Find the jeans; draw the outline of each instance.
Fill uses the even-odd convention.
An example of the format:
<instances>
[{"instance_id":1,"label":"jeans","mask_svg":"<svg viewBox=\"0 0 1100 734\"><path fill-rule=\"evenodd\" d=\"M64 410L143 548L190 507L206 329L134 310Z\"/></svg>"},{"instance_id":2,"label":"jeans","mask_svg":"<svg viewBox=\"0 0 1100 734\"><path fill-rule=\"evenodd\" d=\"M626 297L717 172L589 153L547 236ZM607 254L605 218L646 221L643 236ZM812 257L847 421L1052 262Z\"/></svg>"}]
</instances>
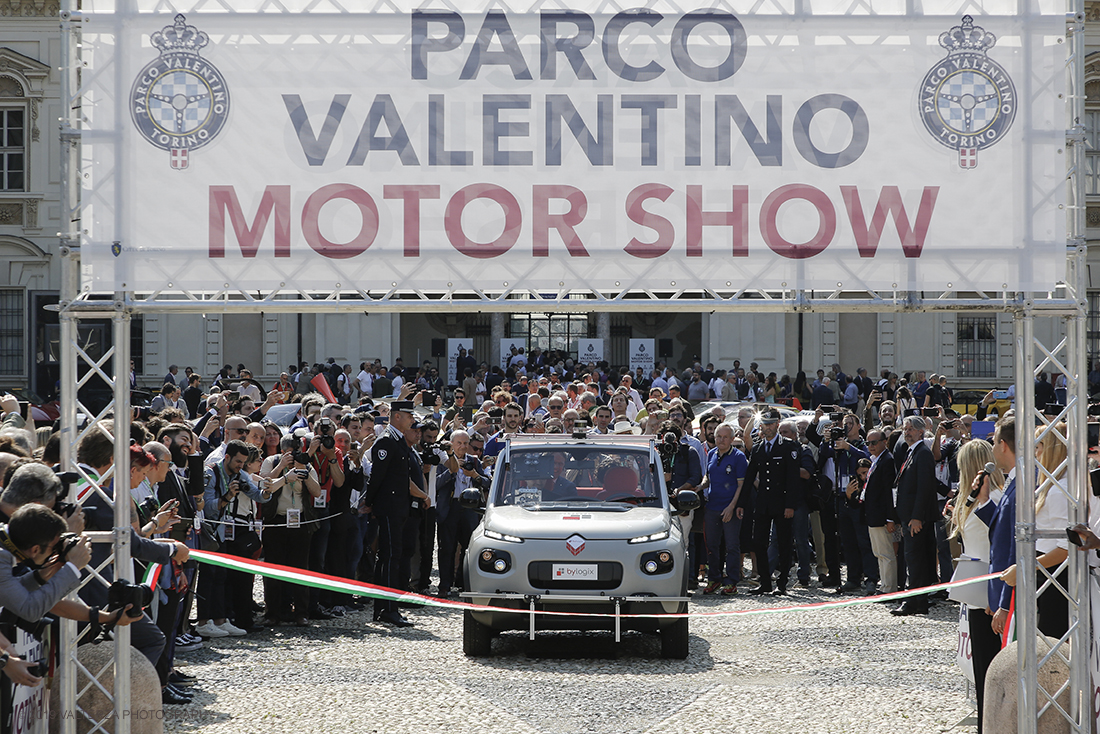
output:
<instances>
[{"instance_id":1,"label":"jeans","mask_svg":"<svg viewBox=\"0 0 1100 734\"><path fill-rule=\"evenodd\" d=\"M723 522L721 510L706 509L704 533L707 552L708 580L713 583L722 583L737 584L740 579L741 563L739 537L740 536L741 520L736 517L736 510L730 522ZM720 550L723 540L726 548L724 574Z\"/></svg>"}]
</instances>

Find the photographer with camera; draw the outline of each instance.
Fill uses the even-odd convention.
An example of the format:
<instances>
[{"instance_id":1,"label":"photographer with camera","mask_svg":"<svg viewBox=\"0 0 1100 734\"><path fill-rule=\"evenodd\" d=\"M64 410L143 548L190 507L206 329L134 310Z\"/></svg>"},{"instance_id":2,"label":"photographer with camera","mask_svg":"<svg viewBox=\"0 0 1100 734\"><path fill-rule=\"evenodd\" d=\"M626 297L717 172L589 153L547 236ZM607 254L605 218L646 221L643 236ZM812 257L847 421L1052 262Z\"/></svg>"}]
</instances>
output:
<instances>
[{"instance_id":1,"label":"photographer with camera","mask_svg":"<svg viewBox=\"0 0 1100 734\"><path fill-rule=\"evenodd\" d=\"M869 533L859 505L848 502L845 495L849 483L856 478L857 461L871 457L860 434L860 424L853 414L845 412L831 412L827 431L823 434L819 429L824 412L820 405L806 432L808 440L818 447L818 464L821 482L828 486L834 499L831 510L836 515L835 532L847 564L847 578L837 593L845 593L861 591L865 594L873 594L879 581L878 564L873 552ZM832 529L832 523L822 513L823 531L828 535ZM830 567L830 581L839 581L839 568L834 572Z\"/></svg>"},{"instance_id":2,"label":"photographer with camera","mask_svg":"<svg viewBox=\"0 0 1100 734\"><path fill-rule=\"evenodd\" d=\"M81 571L91 561L91 547L87 539L81 537L65 554L47 562L63 534L70 533L63 519L59 528L54 520L61 517L51 510L47 516L37 511L19 513L26 508L50 508L62 486L56 474L42 464L31 464L18 468L1 497L12 518L20 514L21 520L17 524L17 542L5 543L0 548L0 606L30 622L38 621L80 584ZM68 534L64 548L68 546L73 535ZM38 571L36 576L28 570ZM8 522L10 540L10 518Z\"/></svg>"},{"instance_id":3,"label":"photographer with camera","mask_svg":"<svg viewBox=\"0 0 1100 734\"><path fill-rule=\"evenodd\" d=\"M470 488L485 490L488 486L489 479L476 455L469 453L470 437L465 431L456 431L451 438L451 453L438 477L436 510L439 526L439 567L440 579L437 596L444 599L450 595L456 578L456 558L459 547L465 548L474 529L481 520L477 511L460 506L459 499L463 491Z\"/></svg>"},{"instance_id":4,"label":"photographer with camera","mask_svg":"<svg viewBox=\"0 0 1100 734\"><path fill-rule=\"evenodd\" d=\"M314 432L306 444L305 452L309 455L322 490L322 495L313 499L313 507L316 511L315 528L310 539L310 552L309 571L325 573L329 542L332 526L330 507L334 488L342 488L345 482L343 454L336 446L337 423L325 413L329 412L327 406L314 424ZM322 606L322 591L310 588L310 619L329 620L335 617L328 608ZM329 593L324 592L326 606L332 606Z\"/></svg>"},{"instance_id":5,"label":"photographer with camera","mask_svg":"<svg viewBox=\"0 0 1100 734\"><path fill-rule=\"evenodd\" d=\"M40 640L43 628L52 620L47 614L92 624L93 632L89 640L97 638L102 629L131 624L136 618L128 613L131 606L118 604L102 609L62 598L79 583L79 570L89 562L91 555L87 539L67 532L65 521L53 511L41 504L30 502L15 510L9 523L0 529L0 604L3 608L0 621L20 627ZM34 666L11 656L10 644L3 638L0 645L6 652L0 656L0 665L13 681L25 685L36 685L45 671L39 672Z\"/></svg>"},{"instance_id":6,"label":"photographer with camera","mask_svg":"<svg viewBox=\"0 0 1100 734\"><path fill-rule=\"evenodd\" d=\"M224 458L215 464L207 466L204 472L204 518L206 522L206 533L221 552L247 557L259 551L259 538L251 527L254 520L248 500L263 504L270 496L254 484L244 469L250 455L249 445L241 440L233 439L226 444ZM248 607L247 617L251 617L251 583L243 589L241 574L218 566L206 566L200 576L197 633L206 638L243 635L247 632L229 621L229 613L235 613L240 620L243 605ZM228 588L232 582L233 598L227 598Z\"/></svg>"},{"instance_id":7,"label":"photographer with camera","mask_svg":"<svg viewBox=\"0 0 1100 734\"><path fill-rule=\"evenodd\" d=\"M429 499L428 505L423 509L419 531L419 539L417 552L413 558L411 569L411 584L413 589L419 593L427 593L430 587L431 573L435 554L438 495L437 491L439 474L445 470L442 465L449 461L452 444L448 441L437 442L439 435L439 425L433 421L426 421L422 424L421 440L416 449L420 457L425 484L424 489Z\"/></svg>"},{"instance_id":8,"label":"photographer with camera","mask_svg":"<svg viewBox=\"0 0 1100 734\"><path fill-rule=\"evenodd\" d=\"M102 420L81 438L77 446L76 457L79 466L89 478L96 482L114 465L114 439L110 432L114 425ZM97 487L78 484L78 495L82 500L87 529L97 531L110 531L114 529L115 484L114 479ZM187 545L174 541L158 541L146 539L131 524L130 535L131 559L167 565L171 561L184 562L190 557ZM79 591L80 599L93 607L111 608L117 594L135 593L139 587L122 579L115 581L113 569L108 567L98 572L103 583L94 581L83 586ZM136 605L131 615L137 614L131 629L131 644L145 655L155 667L160 658L166 642L164 635L148 616L143 616L140 610L143 605ZM134 466L142 467L152 463L140 446L130 446L130 467L114 473L118 476L127 476L128 485L118 494L118 500L131 502L131 517L135 515L129 490L144 480L144 472ZM107 559L113 550L109 544L100 544L92 548L91 566L98 569ZM165 700L169 699L166 678L161 677L161 686L166 690Z\"/></svg>"},{"instance_id":9,"label":"photographer with camera","mask_svg":"<svg viewBox=\"0 0 1100 734\"><path fill-rule=\"evenodd\" d=\"M281 454L266 459L260 473L269 479L266 489L271 497L262 507L265 530L265 560L269 563L303 569L308 568L310 536L315 532L315 516L314 499L323 495L316 471L308 454L301 450L301 440L291 434L283 437L280 443ZM292 621L299 626L308 626L309 591L307 587L264 577L264 597L266 605L266 615L262 622L266 627Z\"/></svg>"}]
</instances>

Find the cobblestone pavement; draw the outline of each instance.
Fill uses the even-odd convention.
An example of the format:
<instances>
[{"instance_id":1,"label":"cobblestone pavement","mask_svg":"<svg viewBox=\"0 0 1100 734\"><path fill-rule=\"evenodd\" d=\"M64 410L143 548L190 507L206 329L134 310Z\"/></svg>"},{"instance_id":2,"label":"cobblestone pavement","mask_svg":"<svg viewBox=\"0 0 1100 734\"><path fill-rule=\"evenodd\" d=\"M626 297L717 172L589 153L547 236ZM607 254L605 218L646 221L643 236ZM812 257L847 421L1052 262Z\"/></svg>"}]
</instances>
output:
<instances>
[{"instance_id":1,"label":"cobblestone pavement","mask_svg":"<svg viewBox=\"0 0 1100 734\"><path fill-rule=\"evenodd\" d=\"M405 612L417 626L399 631L370 621L369 610L304 628L283 626L245 637L209 640L203 650L179 656L180 667L200 677L192 705L166 707L166 732L252 733L301 732L467 733L482 732L581 734L748 732L755 734L850 732L972 732L973 726L959 726L972 712L964 678L956 666L957 606L940 602L927 617L892 618L887 605L873 604L843 609L742 617L693 618L689 658L682 661L662 661L657 637L629 632L617 645L610 633L541 633L533 643L520 633L506 633L494 641L490 659L466 659L461 652L461 613L424 607ZM752 609L775 605L772 599L702 597L697 594L690 610ZM782 604L812 603L832 597L817 589L795 591Z\"/></svg>"}]
</instances>

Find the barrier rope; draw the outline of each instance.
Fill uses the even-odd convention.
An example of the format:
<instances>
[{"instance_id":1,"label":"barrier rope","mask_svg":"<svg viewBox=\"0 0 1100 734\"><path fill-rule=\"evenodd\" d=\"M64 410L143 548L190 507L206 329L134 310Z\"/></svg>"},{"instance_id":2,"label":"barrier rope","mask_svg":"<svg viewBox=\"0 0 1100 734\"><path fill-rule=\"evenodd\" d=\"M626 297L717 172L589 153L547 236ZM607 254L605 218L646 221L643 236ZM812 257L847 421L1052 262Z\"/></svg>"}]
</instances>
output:
<instances>
[{"instance_id":1,"label":"barrier rope","mask_svg":"<svg viewBox=\"0 0 1100 734\"><path fill-rule=\"evenodd\" d=\"M215 552L192 550L190 555L201 562L245 573L259 575L312 588L400 602L406 602L446 609L574 617L671 618L688 617L693 618L747 616L756 616L808 610L821 610L845 608L883 601L903 600L907 598L961 587L997 578L1001 575L996 573L931 586L878 595L806 604L754 609L703 611L668 614L625 614L569 612L479 605L461 601L447 600L409 592L403 592L367 583ZM543 600L554 601L550 594ZM606 601L610 603L613 599L607 596Z\"/></svg>"}]
</instances>

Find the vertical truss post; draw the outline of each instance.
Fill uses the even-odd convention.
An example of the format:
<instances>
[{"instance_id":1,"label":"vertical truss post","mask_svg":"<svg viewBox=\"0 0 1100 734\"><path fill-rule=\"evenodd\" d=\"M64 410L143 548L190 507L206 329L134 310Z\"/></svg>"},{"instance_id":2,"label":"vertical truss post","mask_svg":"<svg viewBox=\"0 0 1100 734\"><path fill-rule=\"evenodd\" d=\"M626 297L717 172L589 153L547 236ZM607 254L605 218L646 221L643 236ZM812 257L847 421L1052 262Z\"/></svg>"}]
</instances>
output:
<instances>
[{"instance_id":1,"label":"vertical truss post","mask_svg":"<svg viewBox=\"0 0 1100 734\"><path fill-rule=\"evenodd\" d=\"M134 582L134 576L130 545L131 521L130 470L130 450L129 439L132 420L130 404L129 368L130 360L130 315L121 308L122 298L120 293L112 321L114 357L114 452L115 456L114 489L114 579ZM130 636L130 626L121 626L114 629L115 652L114 679L114 734L129 734L132 717L128 716L130 709Z\"/></svg>"},{"instance_id":2,"label":"vertical truss post","mask_svg":"<svg viewBox=\"0 0 1100 734\"><path fill-rule=\"evenodd\" d=\"M1034 525L1035 508L1034 499L1034 433L1030 426L1034 407L1034 364L1033 347L1034 317L1030 309L1015 316L1016 367L1015 371L1016 387L1015 405L1016 417L1016 525L1015 529L1017 570L1016 576L1015 617L1017 634L1018 694L1018 734L1037 734L1036 701L1037 688L1036 643L1036 577Z\"/></svg>"},{"instance_id":3,"label":"vertical truss post","mask_svg":"<svg viewBox=\"0 0 1100 734\"><path fill-rule=\"evenodd\" d=\"M77 340L77 325L73 316L63 310L79 295L79 256L80 188L79 173L80 155L78 121L74 112L76 92L79 87L78 23L71 20L76 0L61 0L59 12L62 30L60 89L62 105L59 123L61 148L60 170L61 188L61 213L59 250L61 257L60 327L61 353L60 377L61 393L61 430L60 455L62 470L70 471L74 464L73 446L77 435L77 380L76 357L71 347ZM76 734L77 667L75 660L77 641L77 626L74 620L62 619L60 623L59 686L59 734ZM75 488L71 487L69 501L75 501Z\"/></svg>"}]
</instances>

